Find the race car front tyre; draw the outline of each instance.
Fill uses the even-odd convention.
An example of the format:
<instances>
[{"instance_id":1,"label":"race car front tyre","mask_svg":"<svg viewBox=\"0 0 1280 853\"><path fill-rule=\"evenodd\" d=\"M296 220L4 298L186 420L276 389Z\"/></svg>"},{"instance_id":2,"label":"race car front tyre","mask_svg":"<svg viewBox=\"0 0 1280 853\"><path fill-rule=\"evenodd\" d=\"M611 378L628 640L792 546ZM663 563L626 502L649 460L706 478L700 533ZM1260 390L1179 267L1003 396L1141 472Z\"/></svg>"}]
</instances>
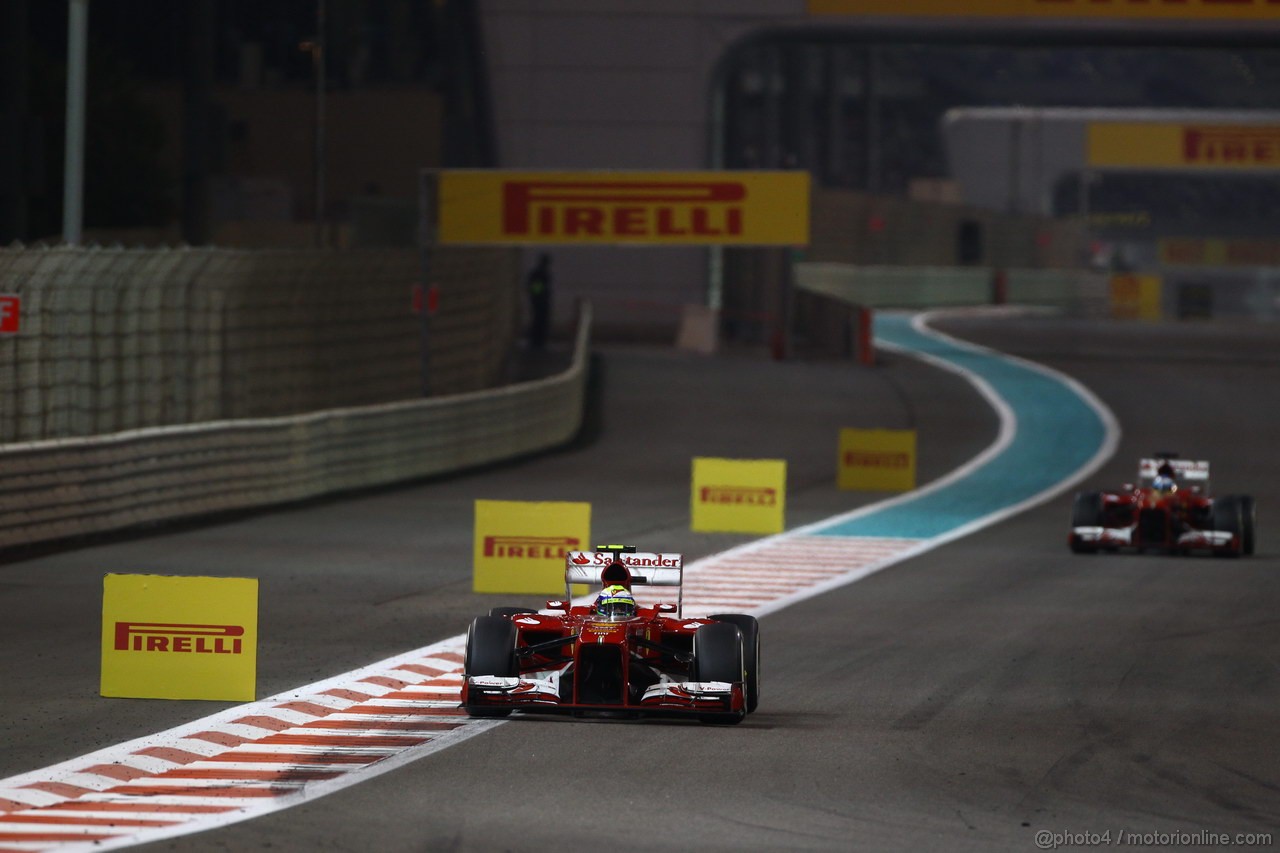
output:
<instances>
[{"instance_id":1,"label":"race car front tyre","mask_svg":"<svg viewBox=\"0 0 1280 853\"><path fill-rule=\"evenodd\" d=\"M759 692L760 648L759 626L756 618L746 614L715 614L708 618L737 625L742 635L743 643L744 665L746 677L745 688L747 713L754 712L758 706Z\"/></svg>"},{"instance_id":2,"label":"race car front tyre","mask_svg":"<svg viewBox=\"0 0 1280 853\"><path fill-rule=\"evenodd\" d=\"M1241 498L1233 495L1214 499L1212 507L1213 528L1218 531L1224 531L1232 533L1237 539L1239 546L1237 550L1222 552L1223 556L1236 557L1247 552L1244 513Z\"/></svg>"},{"instance_id":3,"label":"race car front tyre","mask_svg":"<svg viewBox=\"0 0 1280 853\"><path fill-rule=\"evenodd\" d=\"M1083 527L1103 527L1103 497L1101 492L1077 492L1073 499L1072 518L1072 528ZM1097 550L1096 545L1083 543L1073 534L1070 539L1071 550L1076 553L1091 553Z\"/></svg>"},{"instance_id":4,"label":"race car front tyre","mask_svg":"<svg viewBox=\"0 0 1280 853\"><path fill-rule=\"evenodd\" d=\"M482 675L505 677L513 677L519 673L515 655L517 632L516 626L507 618L500 616L480 616L473 620L468 631L464 667L466 677ZM468 714L475 717L504 717L510 715L510 708L469 704L465 707Z\"/></svg>"},{"instance_id":5,"label":"race car front tyre","mask_svg":"<svg viewBox=\"0 0 1280 853\"><path fill-rule=\"evenodd\" d=\"M1254 554L1255 550L1256 506L1255 499L1249 495L1242 495L1238 498L1241 508L1242 532L1242 552L1245 556Z\"/></svg>"},{"instance_id":6,"label":"race car front tyre","mask_svg":"<svg viewBox=\"0 0 1280 853\"><path fill-rule=\"evenodd\" d=\"M745 681L743 633L737 626L728 622L718 622L699 627L694 634L692 680L706 682L715 681L736 683ZM705 714L699 716L700 722L736 724L746 716L744 712Z\"/></svg>"}]
</instances>

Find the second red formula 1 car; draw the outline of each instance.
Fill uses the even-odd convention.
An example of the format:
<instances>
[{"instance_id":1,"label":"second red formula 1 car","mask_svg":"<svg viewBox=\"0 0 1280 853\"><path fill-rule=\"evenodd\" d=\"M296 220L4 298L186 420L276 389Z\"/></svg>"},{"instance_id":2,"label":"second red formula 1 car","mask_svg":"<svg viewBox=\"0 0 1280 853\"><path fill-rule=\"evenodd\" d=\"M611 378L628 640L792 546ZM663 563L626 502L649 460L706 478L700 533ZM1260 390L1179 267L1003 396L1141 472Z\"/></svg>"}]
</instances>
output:
<instances>
[{"instance_id":1,"label":"second red formula 1 car","mask_svg":"<svg viewBox=\"0 0 1280 853\"><path fill-rule=\"evenodd\" d=\"M1174 453L1164 453L1140 460L1137 483L1124 484L1119 491L1094 491L1075 494L1069 545L1077 553L1124 549L1155 550L1171 553L1207 552L1232 557L1254 553L1256 514L1254 499L1247 495L1231 495L1215 498L1209 494L1209 462L1178 459Z\"/></svg>"},{"instance_id":2,"label":"second red formula 1 car","mask_svg":"<svg viewBox=\"0 0 1280 853\"><path fill-rule=\"evenodd\" d=\"M760 640L757 619L742 613L686 618L682 614L683 558L678 554L636 552L634 546L599 546L596 551L570 552L566 559L566 597L549 601L543 610L501 607L473 620L467 635L462 704L471 717L501 717L516 711L585 715L686 717L708 723L739 723L758 704ZM571 602L572 587L583 584L600 590L589 605ZM676 602L644 601L653 587L676 587Z\"/></svg>"}]
</instances>

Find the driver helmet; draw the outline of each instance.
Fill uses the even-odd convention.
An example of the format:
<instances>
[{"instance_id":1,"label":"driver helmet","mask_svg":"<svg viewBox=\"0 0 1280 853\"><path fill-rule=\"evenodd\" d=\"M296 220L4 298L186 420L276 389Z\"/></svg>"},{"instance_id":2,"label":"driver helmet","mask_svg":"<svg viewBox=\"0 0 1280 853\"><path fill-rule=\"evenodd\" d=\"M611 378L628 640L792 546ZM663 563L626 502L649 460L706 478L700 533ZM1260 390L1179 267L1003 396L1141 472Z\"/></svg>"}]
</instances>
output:
<instances>
[{"instance_id":1,"label":"driver helmet","mask_svg":"<svg viewBox=\"0 0 1280 853\"><path fill-rule=\"evenodd\" d=\"M1152 488L1159 496L1164 497L1174 494L1177 490L1177 485L1173 476L1165 474L1159 474L1152 480Z\"/></svg>"},{"instance_id":2,"label":"driver helmet","mask_svg":"<svg viewBox=\"0 0 1280 853\"><path fill-rule=\"evenodd\" d=\"M626 587L621 585L611 585L603 589L598 595L593 608L594 615L610 621L622 621L635 617L637 607L634 597Z\"/></svg>"}]
</instances>

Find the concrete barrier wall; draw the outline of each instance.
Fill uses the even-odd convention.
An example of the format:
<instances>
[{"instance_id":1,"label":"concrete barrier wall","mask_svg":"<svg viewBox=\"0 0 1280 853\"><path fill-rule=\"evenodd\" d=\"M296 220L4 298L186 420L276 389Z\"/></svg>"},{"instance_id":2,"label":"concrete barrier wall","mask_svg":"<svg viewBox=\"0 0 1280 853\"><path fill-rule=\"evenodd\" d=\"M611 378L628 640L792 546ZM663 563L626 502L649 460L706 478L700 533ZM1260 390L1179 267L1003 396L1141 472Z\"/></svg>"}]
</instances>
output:
<instances>
[{"instance_id":1,"label":"concrete barrier wall","mask_svg":"<svg viewBox=\"0 0 1280 853\"><path fill-rule=\"evenodd\" d=\"M274 504L445 473L512 458L561 445L574 437L582 422L589 359L590 311L584 306L570 368L559 375L495 389L370 406L335 409L288 417L229 420L171 427L144 428L101 436L0 445L0 548L127 528L159 521Z\"/></svg>"}]
</instances>

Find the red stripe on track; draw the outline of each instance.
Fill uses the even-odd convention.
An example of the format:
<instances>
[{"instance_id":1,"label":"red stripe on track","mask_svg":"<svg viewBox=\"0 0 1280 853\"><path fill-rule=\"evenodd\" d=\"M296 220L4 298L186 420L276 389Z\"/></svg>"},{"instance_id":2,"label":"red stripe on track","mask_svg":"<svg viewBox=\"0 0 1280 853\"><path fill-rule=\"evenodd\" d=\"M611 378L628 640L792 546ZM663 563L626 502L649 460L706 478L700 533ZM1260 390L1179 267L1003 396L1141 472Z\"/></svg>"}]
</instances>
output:
<instances>
[{"instance_id":1,"label":"red stripe on track","mask_svg":"<svg viewBox=\"0 0 1280 853\"><path fill-rule=\"evenodd\" d=\"M331 689L323 691L321 695L326 695L351 701L359 702L368 701L375 698L373 695L345 689Z\"/></svg>"},{"instance_id":2,"label":"red stripe on track","mask_svg":"<svg viewBox=\"0 0 1280 853\"><path fill-rule=\"evenodd\" d=\"M187 814L218 814L237 810L236 806L230 806L138 803L132 802L80 800L72 802L60 803L46 807L41 811L79 811L144 812Z\"/></svg>"},{"instance_id":3,"label":"red stripe on track","mask_svg":"<svg viewBox=\"0 0 1280 853\"><path fill-rule=\"evenodd\" d=\"M298 781L327 780L342 775L342 771L333 771L311 770L299 768L274 771L270 770L250 770L230 768L182 768L166 772L159 777L166 779L191 779L261 781L265 782L278 781Z\"/></svg>"},{"instance_id":4,"label":"red stripe on track","mask_svg":"<svg viewBox=\"0 0 1280 853\"><path fill-rule=\"evenodd\" d=\"M370 764L387 758L388 754L330 753L270 753L236 752L215 756L207 760L213 762L244 763L265 763L302 765L315 764Z\"/></svg>"},{"instance_id":5,"label":"red stripe on track","mask_svg":"<svg viewBox=\"0 0 1280 853\"><path fill-rule=\"evenodd\" d=\"M392 721L338 720L326 721L321 720L305 724L302 728L317 728L341 730L381 730L404 731L448 731L460 727L464 723L456 722Z\"/></svg>"},{"instance_id":6,"label":"red stripe on track","mask_svg":"<svg viewBox=\"0 0 1280 853\"><path fill-rule=\"evenodd\" d=\"M0 799L0 813L4 813L23 810L33 808L32 804L5 799Z\"/></svg>"},{"instance_id":7,"label":"red stripe on track","mask_svg":"<svg viewBox=\"0 0 1280 853\"><path fill-rule=\"evenodd\" d=\"M270 736L257 743L263 744L280 744L306 746L387 748L411 747L427 742L430 738L390 735L382 736L294 734L282 734Z\"/></svg>"},{"instance_id":8,"label":"red stripe on track","mask_svg":"<svg viewBox=\"0 0 1280 853\"><path fill-rule=\"evenodd\" d=\"M460 709L450 708L418 708L403 706L377 706L367 705L348 708L341 713L346 714L386 715L391 716L421 716L452 715L465 713Z\"/></svg>"},{"instance_id":9,"label":"red stripe on track","mask_svg":"<svg viewBox=\"0 0 1280 853\"><path fill-rule=\"evenodd\" d=\"M416 674L428 676L434 676L443 675L453 671L419 664L403 664L394 668L397 670L402 670L412 672Z\"/></svg>"},{"instance_id":10,"label":"red stripe on track","mask_svg":"<svg viewBox=\"0 0 1280 853\"><path fill-rule=\"evenodd\" d=\"M265 716L255 715L239 718L233 721L233 724L239 724L276 731L281 731L294 727L296 723Z\"/></svg>"},{"instance_id":11,"label":"red stripe on track","mask_svg":"<svg viewBox=\"0 0 1280 853\"><path fill-rule=\"evenodd\" d=\"M431 700L452 699L456 701L460 701L461 685L456 685L449 689L444 689L428 691L424 690L408 691L397 691L389 693L380 698L387 700L395 699L406 700L420 699L425 700Z\"/></svg>"},{"instance_id":12,"label":"red stripe on track","mask_svg":"<svg viewBox=\"0 0 1280 853\"><path fill-rule=\"evenodd\" d=\"M13 842L54 842L97 841L115 838L119 834L67 833L29 833L0 831L0 841ZM23 853L30 853L30 851L23 851Z\"/></svg>"},{"instance_id":13,"label":"red stripe on track","mask_svg":"<svg viewBox=\"0 0 1280 853\"><path fill-rule=\"evenodd\" d=\"M201 740L218 745L228 747L234 747L245 743L252 742L252 739L222 732L209 731L188 735L189 738Z\"/></svg>"},{"instance_id":14,"label":"red stripe on track","mask_svg":"<svg viewBox=\"0 0 1280 853\"><path fill-rule=\"evenodd\" d=\"M154 775L153 772L121 764L99 764L86 768L79 772L97 775L119 781L130 781L137 778Z\"/></svg>"},{"instance_id":15,"label":"red stripe on track","mask_svg":"<svg viewBox=\"0 0 1280 853\"><path fill-rule=\"evenodd\" d=\"M169 826L184 822L180 820L152 820L133 818L107 817L87 817L70 814L55 815L39 814L25 814L6 817L4 823L52 824L56 825L69 824L92 826L119 827L150 827Z\"/></svg>"},{"instance_id":16,"label":"red stripe on track","mask_svg":"<svg viewBox=\"0 0 1280 853\"><path fill-rule=\"evenodd\" d=\"M408 686L414 682L401 680L383 676L372 676L361 679L361 683L369 683L384 687L395 689L399 689Z\"/></svg>"},{"instance_id":17,"label":"red stripe on track","mask_svg":"<svg viewBox=\"0 0 1280 853\"><path fill-rule=\"evenodd\" d=\"M205 756L190 752L169 747L147 747L133 754L152 757L178 764L187 764L192 762L205 760Z\"/></svg>"},{"instance_id":18,"label":"red stripe on track","mask_svg":"<svg viewBox=\"0 0 1280 853\"><path fill-rule=\"evenodd\" d=\"M304 702L291 702L275 706L276 708L295 711L321 717L335 712L335 709L320 704Z\"/></svg>"},{"instance_id":19,"label":"red stripe on track","mask_svg":"<svg viewBox=\"0 0 1280 853\"><path fill-rule=\"evenodd\" d=\"M37 790L69 798L78 797L88 793L92 793L93 789L63 783L51 782L37 782L21 787L25 789Z\"/></svg>"},{"instance_id":20,"label":"red stripe on track","mask_svg":"<svg viewBox=\"0 0 1280 853\"><path fill-rule=\"evenodd\" d=\"M112 789L111 793L116 794L141 797L160 796L225 797L238 798L269 798L283 796L294 792L297 788L264 788L241 786L177 786L152 785L146 786L123 787Z\"/></svg>"}]
</instances>

